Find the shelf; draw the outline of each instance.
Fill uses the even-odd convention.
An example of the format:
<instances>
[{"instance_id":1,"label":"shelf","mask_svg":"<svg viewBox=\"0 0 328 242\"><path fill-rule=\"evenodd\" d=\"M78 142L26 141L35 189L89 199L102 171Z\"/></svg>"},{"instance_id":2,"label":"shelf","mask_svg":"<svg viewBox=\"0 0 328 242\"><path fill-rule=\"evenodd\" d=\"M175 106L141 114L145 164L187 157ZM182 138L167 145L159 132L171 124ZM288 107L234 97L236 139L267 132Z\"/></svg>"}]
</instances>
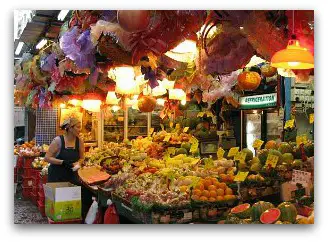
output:
<instances>
[{"instance_id":1,"label":"shelf","mask_svg":"<svg viewBox=\"0 0 328 242\"><path fill-rule=\"evenodd\" d=\"M141 125L138 125L134 126L127 126L130 128L136 128L147 127L147 125L139 126ZM122 125L104 125L104 127L125 127ZM161 125L153 125L150 127L158 127Z\"/></svg>"}]
</instances>

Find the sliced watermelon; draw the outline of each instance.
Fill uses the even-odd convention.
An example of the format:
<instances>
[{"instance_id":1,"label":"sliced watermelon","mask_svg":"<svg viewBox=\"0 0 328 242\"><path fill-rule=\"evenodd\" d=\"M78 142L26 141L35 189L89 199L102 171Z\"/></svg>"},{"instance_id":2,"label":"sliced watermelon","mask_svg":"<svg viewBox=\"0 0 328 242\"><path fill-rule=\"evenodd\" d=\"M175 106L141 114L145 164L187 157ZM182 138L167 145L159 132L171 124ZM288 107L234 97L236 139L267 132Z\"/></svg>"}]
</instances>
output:
<instances>
[{"instance_id":1,"label":"sliced watermelon","mask_svg":"<svg viewBox=\"0 0 328 242\"><path fill-rule=\"evenodd\" d=\"M267 210L261 214L260 219L261 223L266 224L273 224L277 221L279 220L281 213L279 209L275 208L272 208Z\"/></svg>"},{"instance_id":2,"label":"sliced watermelon","mask_svg":"<svg viewBox=\"0 0 328 242\"><path fill-rule=\"evenodd\" d=\"M239 205L231 209L231 213L242 219L248 218L250 217L251 209L251 205L249 203L246 203Z\"/></svg>"}]
</instances>

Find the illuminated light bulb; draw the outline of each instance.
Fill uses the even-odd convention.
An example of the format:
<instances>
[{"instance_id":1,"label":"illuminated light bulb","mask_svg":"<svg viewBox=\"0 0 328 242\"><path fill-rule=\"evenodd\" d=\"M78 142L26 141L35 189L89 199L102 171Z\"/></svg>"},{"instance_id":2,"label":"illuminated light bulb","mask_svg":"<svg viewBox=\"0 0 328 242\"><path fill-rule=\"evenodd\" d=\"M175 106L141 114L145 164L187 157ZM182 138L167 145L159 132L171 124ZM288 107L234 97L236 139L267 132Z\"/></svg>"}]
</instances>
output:
<instances>
[{"instance_id":1,"label":"illuminated light bulb","mask_svg":"<svg viewBox=\"0 0 328 242\"><path fill-rule=\"evenodd\" d=\"M164 87L162 82L160 81L158 81L158 83L159 85L152 89L152 95L155 96L161 96L167 93L167 91L165 87Z\"/></svg>"},{"instance_id":2,"label":"illuminated light bulb","mask_svg":"<svg viewBox=\"0 0 328 242\"><path fill-rule=\"evenodd\" d=\"M181 105L185 105L186 104L186 100L184 99L185 100L181 100Z\"/></svg>"},{"instance_id":3,"label":"illuminated light bulb","mask_svg":"<svg viewBox=\"0 0 328 242\"><path fill-rule=\"evenodd\" d=\"M288 65L294 67L299 65L301 63L299 62L288 62Z\"/></svg>"},{"instance_id":4,"label":"illuminated light bulb","mask_svg":"<svg viewBox=\"0 0 328 242\"><path fill-rule=\"evenodd\" d=\"M106 103L112 105L117 105L119 103L120 99L118 99L115 92L111 91L110 90L107 94L106 99Z\"/></svg>"},{"instance_id":5,"label":"illuminated light bulb","mask_svg":"<svg viewBox=\"0 0 328 242\"><path fill-rule=\"evenodd\" d=\"M82 103L82 107L87 110L93 112L100 112L101 101L99 100L83 100Z\"/></svg>"},{"instance_id":6,"label":"illuminated light bulb","mask_svg":"<svg viewBox=\"0 0 328 242\"><path fill-rule=\"evenodd\" d=\"M75 99L71 99L73 100L69 100L69 103L75 106L81 106L82 102L82 101Z\"/></svg>"},{"instance_id":7,"label":"illuminated light bulb","mask_svg":"<svg viewBox=\"0 0 328 242\"><path fill-rule=\"evenodd\" d=\"M133 94L138 94L140 93L140 89L139 84L142 77L143 76L139 77L137 81L134 80L135 76L134 69L132 66L126 66L122 67L117 67L109 70L108 73L108 77L112 79L116 82L115 92L121 94L128 94L126 95Z\"/></svg>"},{"instance_id":8,"label":"illuminated light bulb","mask_svg":"<svg viewBox=\"0 0 328 242\"><path fill-rule=\"evenodd\" d=\"M160 99L162 98L158 99L157 98L156 103L159 105L164 106L166 101L165 99Z\"/></svg>"},{"instance_id":9,"label":"illuminated light bulb","mask_svg":"<svg viewBox=\"0 0 328 242\"><path fill-rule=\"evenodd\" d=\"M61 103L60 106L60 108L65 108L66 106L66 104L65 103Z\"/></svg>"},{"instance_id":10,"label":"illuminated light bulb","mask_svg":"<svg viewBox=\"0 0 328 242\"><path fill-rule=\"evenodd\" d=\"M165 78L162 80L162 84L165 89L170 90L168 89L173 89L175 84L175 81L169 81L169 80Z\"/></svg>"},{"instance_id":11,"label":"illuminated light bulb","mask_svg":"<svg viewBox=\"0 0 328 242\"><path fill-rule=\"evenodd\" d=\"M176 100L186 100L186 93L181 89L170 89L169 92L169 99Z\"/></svg>"},{"instance_id":12,"label":"illuminated light bulb","mask_svg":"<svg viewBox=\"0 0 328 242\"><path fill-rule=\"evenodd\" d=\"M116 105L114 105L113 107L112 105L112 109L115 113L116 112L121 109L120 108L120 107Z\"/></svg>"}]
</instances>

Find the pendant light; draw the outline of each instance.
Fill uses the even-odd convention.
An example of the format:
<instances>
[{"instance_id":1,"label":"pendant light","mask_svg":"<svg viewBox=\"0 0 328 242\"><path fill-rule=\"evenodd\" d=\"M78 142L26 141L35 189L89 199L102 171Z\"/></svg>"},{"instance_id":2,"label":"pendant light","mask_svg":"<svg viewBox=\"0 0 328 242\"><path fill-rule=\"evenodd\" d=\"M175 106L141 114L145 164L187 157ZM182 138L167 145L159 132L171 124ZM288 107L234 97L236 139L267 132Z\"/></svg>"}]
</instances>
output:
<instances>
[{"instance_id":1,"label":"pendant light","mask_svg":"<svg viewBox=\"0 0 328 242\"><path fill-rule=\"evenodd\" d=\"M311 52L309 51L305 48L300 46L300 44L296 37L294 33L294 9L293 12L293 31L292 38L288 43L286 49L281 50L275 53L272 58L271 61L271 66L278 68L291 69L310 69L314 68L314 58Z\"/></svg>"}]
</instances>

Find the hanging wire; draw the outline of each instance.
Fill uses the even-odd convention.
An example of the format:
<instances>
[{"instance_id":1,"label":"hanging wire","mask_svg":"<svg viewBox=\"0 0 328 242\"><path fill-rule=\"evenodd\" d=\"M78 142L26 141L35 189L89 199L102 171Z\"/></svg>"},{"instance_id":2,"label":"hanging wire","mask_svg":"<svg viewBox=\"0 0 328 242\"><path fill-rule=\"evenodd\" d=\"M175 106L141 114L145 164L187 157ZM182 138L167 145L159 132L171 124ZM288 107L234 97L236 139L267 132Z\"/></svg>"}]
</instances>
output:
<instances>
[{"instance_id":1,"label":"hanging wire","mask_svg":"<svg viewBox=\"0 0 328 242\"><path fill-rule=\"evenodd\" d=\"M292 13L293 13L292 17L293 19L293 36L295 33L294 24L294 11L295 11L294 9Z\"/></svg>"}]
</instances>

